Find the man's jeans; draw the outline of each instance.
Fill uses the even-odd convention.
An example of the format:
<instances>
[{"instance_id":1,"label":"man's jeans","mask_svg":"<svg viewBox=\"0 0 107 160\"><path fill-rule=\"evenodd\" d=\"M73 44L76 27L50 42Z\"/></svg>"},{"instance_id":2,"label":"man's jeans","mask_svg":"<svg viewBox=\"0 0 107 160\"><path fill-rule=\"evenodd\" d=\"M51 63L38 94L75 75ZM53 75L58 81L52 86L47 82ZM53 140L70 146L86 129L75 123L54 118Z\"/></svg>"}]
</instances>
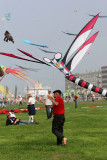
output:
<instances>
[{"instance_id":1,"label":"man's jeans","mask_svg":"<svg viewBox=\"0 0 107 160\"><path fill-rule=\"evenodd\" d=\"M34 122L24 121L26 120L20 120L19 123L19 125L26 124L34 124Z\"/></svg>"}]
</instances>

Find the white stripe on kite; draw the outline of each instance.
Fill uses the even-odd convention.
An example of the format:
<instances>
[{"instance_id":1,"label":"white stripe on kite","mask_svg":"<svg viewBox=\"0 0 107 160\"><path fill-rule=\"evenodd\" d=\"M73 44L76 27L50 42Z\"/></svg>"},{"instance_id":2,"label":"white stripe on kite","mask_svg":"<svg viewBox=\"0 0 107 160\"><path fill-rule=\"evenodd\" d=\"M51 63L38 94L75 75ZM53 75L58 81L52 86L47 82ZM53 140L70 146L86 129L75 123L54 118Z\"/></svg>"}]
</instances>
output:
<instances>
[{"instance_id":1,"label":"white stripe on kite","mask_svg":"<svg viewBox=\"0 0 107 160\"><path fill-rule=\"evenodd\" d=\"M104 89L102 93L103 97L104 96L107 94L107 90Z\"/></svg>"},{"instance_id":2,"label":"white stripe on kite","mask_svg":"<svg viewBox=\"0 0 107 160\"><path fill-rule=\"evenodd\" d=\"M75 82L76 85L77 83L77 86L80 80L80 78L77 78Z\"/></svg>"},{"instance_id":3,"label":"white stripe on kite","mask_svg":"<svg viewBox=\"0 0 107 160\"><path fill-rule=\"evenodd\" d=\"M93 84L89 84L88 89L91 90L93 86Z\"/></svg>"}]
</instances>

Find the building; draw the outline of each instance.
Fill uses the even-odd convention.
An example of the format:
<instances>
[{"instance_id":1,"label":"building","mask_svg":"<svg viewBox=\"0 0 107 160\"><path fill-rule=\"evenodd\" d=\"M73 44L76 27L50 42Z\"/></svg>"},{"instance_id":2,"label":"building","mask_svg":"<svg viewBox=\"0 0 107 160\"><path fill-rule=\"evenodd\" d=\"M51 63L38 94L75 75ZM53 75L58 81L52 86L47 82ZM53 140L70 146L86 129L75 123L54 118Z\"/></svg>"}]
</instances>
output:
<instances>
[{"instance_id":1,"label":"building","mask_svg":"<svg viewBox=\"0 0 107 160\"><path fill-rule=\"evenodd\" d=\"M102 77L101 70L97 70L99 71L90 72L92 71L88 72L88 71L79 75L79 78L84 80L98 87L102 87Z\"/></svg>"},{"instance_id":2,"label":"building","mask_svg":"<svg viewBox=\"0 0 107 160\"><path fill-rule=\"evenodd\" d=\"M77 74L79 73L75 74L76 77L80 77L79 78L84 80L98 87L102 87L102 74L101 70L96 71L93 72L89 71L91 72L86 71L85 73ZM71 88L72 89L76 90L81 89L81 87L67 80L65 80L65 88L66 90ZM107 73L107 70L106 71Z\"/></svg>"},{"instance_id":3,"label":"building","mask_svg":"<svg viewBox=\"0 0 107 160\"><path fill-rule=\"evenodd\" d=\"M106 89L107 89L107 66L103 66L101 67L102 79L102 87Z\"/></svg>"},{"instance_id":4,"label":"building","mask_svg":"<svg viewBox=\"0 0 107 160\"><path fill-rule=\"evenodd\" d=\"M51 86L50 88L49 86L43 87L41 83L37 83L35 86L35 88L29 88L27 85L27 88L25 88L26 95L27 93L31 93L33 97L34 96L39 96L37 97L42 96L44 96L48 94L48 90L51 90Z\"/></svg>"}]
</instances>

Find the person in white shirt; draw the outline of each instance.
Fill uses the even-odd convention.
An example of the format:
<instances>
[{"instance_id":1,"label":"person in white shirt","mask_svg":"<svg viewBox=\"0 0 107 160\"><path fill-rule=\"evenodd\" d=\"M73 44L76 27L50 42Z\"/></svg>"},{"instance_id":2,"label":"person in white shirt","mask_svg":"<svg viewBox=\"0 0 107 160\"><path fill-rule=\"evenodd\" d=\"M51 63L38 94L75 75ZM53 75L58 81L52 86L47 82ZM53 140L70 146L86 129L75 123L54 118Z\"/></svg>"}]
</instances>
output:
<instances>
[{"instance_id":1,"label":"person in white shirt","mask_svg":"<svg viewBox=\"0 0 107 160\"><path fill-rule=\"evenodd\" d=\"M9 111L10 116L16 118L16 116L13 109L11 109L10 113Z\"/></svg>"},{"instance_id":2,"label":"person in white shirt","mask_svg":"<svg viewBox=\"0 0 107 160\"><path fill-rule=\"evenodd\" d=\"M36 114L35 109L35 99L33 98L31 94L29 94L27 95L28 101L28 106L29 120L30 122L34 122L33 118L33 114L34 116Z\"/></svg>"},{"instance_id":3,"label":"person in white shirt","mask_svg":"<svg viewBox=\"0 0 107 160\"><path fill-rule=\"evenodd\" d=\"M47 95L45 96L44 100L45 108L46 106L47 119L51 119L52 115L52 109L51 111L52 105L52 103L50 99L48 99L48 96L49 95L51 95L51 91L49 90L48 89L48 95Z\"/></svg>"}]
</instances>

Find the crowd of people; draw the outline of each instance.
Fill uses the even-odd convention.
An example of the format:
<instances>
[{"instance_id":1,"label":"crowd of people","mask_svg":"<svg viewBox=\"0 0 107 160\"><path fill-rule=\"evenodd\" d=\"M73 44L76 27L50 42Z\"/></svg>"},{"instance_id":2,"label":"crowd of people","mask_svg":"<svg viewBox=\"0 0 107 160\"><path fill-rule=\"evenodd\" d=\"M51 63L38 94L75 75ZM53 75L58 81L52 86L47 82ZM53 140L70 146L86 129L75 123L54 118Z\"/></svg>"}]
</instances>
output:
<instances>
[{"instance_id":1,"label":"crowd of people","mask_svg":"<svg viewBox=\"0 0 107 160\"><path fill-rule=\"evenodd\" d=\"M51 120L53 114L52 127L52 132L56 137L57 141L57 145L62 145L62 142L65 146L67 142L67 138L63 135L63 129L65 121L65 113L64 102L63 98L62 93L60 90L56 90L53 92L53 96L50 90L49 89L47 95L45 95L42 99L43 102L45 106L46 110L46 114L47 120ZM18 102L17 100L19 106L22 106L24 102L27 102L27 106L29 118L29 120L27 121L17 118L14 112L14 110L12 110L7 114L6 125L14 125L31 124L40 124L34 120L34 116L36 113L35 107L35 103L37 103L38 98L34 97L29 93L26 98L20 97L18 98ZM72 101L76 102L75 103L75 109L77 109L78 105L78 99L80 99L81 98L79 94L76 94L72 96ZM95 99L95 97L90 95L93 102ZM2 105L5 107L5 104Z\"/></svg>"},{"instance_id":2,"label":"crowd of people","mask_svg":"<svg viewBox=\"0 0 107 160\"><path fill-rule=\"evenodd\" d=\"M55 90L52 96L51 90L48 90L48 94L41 98L41 99L45 106L46 110L46 114L47 120L51 120L53 114L52 127L52 133L56 136L57 140L57 145L62 145L62 142L65 146L67 142L67 138L63 135L63 128L65 121L65 115L64 102L62 94L63 93L59 90ZM35 103L37 103L37 100L41 100L39 98L35 97L33 97L30 93L26 95L28 96L26 97L21 97L21 96L17 99L12 101L12 103L18 103L19 106L22 106L24 102L26 103L27 101L27 106L29 118L29 120L27 121L17 118L14 112L14 110L12 110L7 114L6 125L14 125L31 124L40 124L34 120L34 116L36 113L35 107ZM78 94L76 94L72 96L72 101L76 102L75 103L75 109L77 109L78 105L78 99L79 99L82 97ZM95 99L95 97L90 95L90 97L92 100L93 102ZM2 105L3 108L6 107L4 103Z\"/></svg>"}]
</instances>

